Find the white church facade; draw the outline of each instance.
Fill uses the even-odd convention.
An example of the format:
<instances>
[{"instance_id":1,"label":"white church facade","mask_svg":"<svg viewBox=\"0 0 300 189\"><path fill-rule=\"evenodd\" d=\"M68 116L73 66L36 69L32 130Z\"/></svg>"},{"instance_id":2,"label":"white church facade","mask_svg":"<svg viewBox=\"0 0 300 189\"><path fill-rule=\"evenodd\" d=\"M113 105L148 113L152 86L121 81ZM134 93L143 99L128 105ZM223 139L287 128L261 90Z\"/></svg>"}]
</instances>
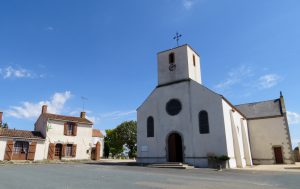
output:
<instances>
[{"instance_id":1,"label":"white church facade","mask_svg":"<svg viewBox=\"0 0 300 189\"><path fill-rule=\"evenodd\" d=\"M232 105L225 97L216 93L202 85L200 58L198 54L188 45L184 45L179 47L158 53L158 85L150 95L137 110L137 138L138 156L137 161L141 163L152 163L183 162L198 167L209 167L209 156L220 156L224 155L230 158L228 162L230 168L250 166L254 163L267 164L276 163L276 158L281 155L282 163L293 163L290 138L286 116L282 110L284 106L284 102L279 99L277 104L280 103L278 107L273 106L265 109L268 113L264 116L254 114L252 118L247 117L253 111L257 111L257 108L248 104L237 106ZM279 112L281 115L272 115ZM272 107L276 109L271 112ZM279 129L275 132L273 129ZM257 131L261 132L256 135Z\"/></svg>"}]
</instances>

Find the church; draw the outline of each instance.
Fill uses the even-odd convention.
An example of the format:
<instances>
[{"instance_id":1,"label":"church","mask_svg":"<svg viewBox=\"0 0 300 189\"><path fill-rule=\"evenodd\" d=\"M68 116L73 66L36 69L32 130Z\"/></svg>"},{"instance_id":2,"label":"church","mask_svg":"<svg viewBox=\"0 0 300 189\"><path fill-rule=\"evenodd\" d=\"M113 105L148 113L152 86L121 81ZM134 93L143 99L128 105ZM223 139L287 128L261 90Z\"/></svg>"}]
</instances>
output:
<instances>
[{"instance_id":1,"label":"church","mask_svg":"<svg viewBox=\"0 0 300 189\"><path fill-rule=\"evenodd\" d=\"M242 168L256 164L289 164L294 163L289 129L283 95L281 94L279 98L261 102L234 105L223 96L202 85L200 57L188 44L164 51L158 53L157 57L158 63L158 83L156 87L148 97L137 110L137 144L138 154L137 161L140 163L156 163L179 162L185 163L197 167L209 167L209 159L213 156L225 156L229 157L228 164L228 168Z\"/></svg>"}]
</instances>

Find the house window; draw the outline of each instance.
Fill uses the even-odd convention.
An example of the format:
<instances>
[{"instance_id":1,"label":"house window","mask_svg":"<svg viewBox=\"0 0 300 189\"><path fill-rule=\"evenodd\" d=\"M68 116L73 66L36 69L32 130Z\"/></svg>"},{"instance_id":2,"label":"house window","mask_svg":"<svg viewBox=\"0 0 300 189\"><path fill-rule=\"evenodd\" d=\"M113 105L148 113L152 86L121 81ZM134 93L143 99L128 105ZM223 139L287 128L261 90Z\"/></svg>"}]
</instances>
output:
<instances>
[{"instance_id":1,"label":"house window","mask_svg":"<svg viewBox=\"0 0 300 189\"><path fill-rule=\"evenodd\" d=\"M67 144L66 149L66 156L68 157L72 157L72 149L73 145L71 144Z\"/></svg>"},{"instance_id":2,"label":"house window","mask_svg":"<svg viewBox=\"0 0 300 189\"><path fill-rule=\"evenodd\" d=\"M28 142L18 141L16 142L15 142L13 150L14 155L15 154L26 153L27 155L29 146Z\"/></svg>"},{"instance_id":3,"label":"house window","mask_svg":"<svg viewBox=\"0 0 300 189\"><path fill-rule=\"evenodd\" d=\"M76 136L77 134L77 124L73 122L66 122L64 125L64 135L69 136Z\"/></svg>"},{"instance_id":4,"label":"house window","mask_svg":"<svg viewBox=\"0 0 300 189\"><path fill-rule=\"evenodd\" d=\"M147 137L154 137L154 120L152 116L150 116L149 118L148 116L147 123Z\"/></svg>"},{"instance_id":5,"label":"house window","mask_svg":"<svg viewBox=\"0 0 300 189\"><path fill-rule=\"evenodd\" d=\"M14 145L14 149L13 152L15 154L19 154L22 150L23 145L22 142L17 141Z\"/></svg>"},{"instance_id":6,"label":"house window","mask_svg":"<svg viewBox=\"0 0 300 189\"><path fill-rule=\"evenodd\" d=\"M74 125L72 123L68 123L67 126L66 135L70 136L74 134L73 133Z\"/></svg>"},{"instance_id":7,"label":"house window","mask_svg":"<svg viewBox=\"0 0 300 189\"><path fill-rule=\"evenodd\" d=\"M201 111L199 114L199 130L200 134L208 134L209 132L209 124L208 113L205 111Z\"/></svg>"},{"instance_id":8,"label":"house window","mask_svg":"<svg viewBox=\"0 0 300 189\"><path fill-rule=\"evenodd\" d=\"M169 56L169 63L175 63L175 54L174 53L170 53Z\"/></svg>"}]
</instances>

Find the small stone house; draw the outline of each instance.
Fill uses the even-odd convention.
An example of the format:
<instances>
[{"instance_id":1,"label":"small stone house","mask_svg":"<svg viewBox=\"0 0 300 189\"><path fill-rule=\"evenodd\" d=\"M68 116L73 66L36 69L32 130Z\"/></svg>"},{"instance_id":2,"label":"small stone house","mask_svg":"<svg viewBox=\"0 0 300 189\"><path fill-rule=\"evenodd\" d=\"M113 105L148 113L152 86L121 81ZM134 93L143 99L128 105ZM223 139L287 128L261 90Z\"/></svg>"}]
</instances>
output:
<instances>
[{"instance_id":1,"label":"small stone house","mask_svg":"<svg viewBox=\"0 0 300 189\"><path fill-rule=\"evenodd\" d=\"M43 154L44 144L45 140L41 133L36 131L29 131L10 129L6 129L0 128L0 161L3 160L42 160L43 158Z\"/></svg>"},{"instance_id":2,"label":"small stone house","mask_svg":"<svg viewBox=\"0 0 300 189\"><path fill-rule=\"evenodd\" d=\"M101 151L103 151L103 136L100 130L93 130L93 123L86 118L86 112L81 112L80 117L67 116L48 113L46 105L43 105L41 114L34 125L34 131L27 131L3 128L0 129L0 160L46 160L44 159L53 160L80 160L93 159L98 160L101 156ZM0 121L2 125L2 113L0 113Z\"/></svg>"},{"instance_id":3,"label":"small stone house","mask_svg":"<svg viewBox=\"0 0 300 189\"><path fill-rule=\"evenodd\" d=\"M92 135L93 123L86 118L85 112L81 112L80 117L64 116L63 115L51 114L47 112L47 106L42 106L42 112L35 124L35 131L39 131L45 138L45 146L44 155L45 159L53 160L54 159L60 160L61 159L67 160L90 159L91 150L92 146Z\"/></svg>"}]
</instances>

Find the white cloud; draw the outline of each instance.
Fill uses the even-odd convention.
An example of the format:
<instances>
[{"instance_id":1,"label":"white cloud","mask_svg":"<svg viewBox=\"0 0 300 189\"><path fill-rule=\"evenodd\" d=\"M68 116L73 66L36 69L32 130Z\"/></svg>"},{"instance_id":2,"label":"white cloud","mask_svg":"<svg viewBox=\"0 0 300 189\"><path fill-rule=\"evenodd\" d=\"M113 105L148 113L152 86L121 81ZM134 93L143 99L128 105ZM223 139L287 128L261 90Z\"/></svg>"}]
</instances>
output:
<instances>
[{"instance_id":1,"label":"white cloud","mask_svg":"<svg viewBox=\"0 0 300 189\"><path fill-rule=\"evenodd\" d=\"M226 78L224 82L221 82L215 86L218 89L225 89L229 88L234 85L237 84L241 83L244 79L249 77L253 75L253 71L251 67L243 65L233 70L231 70L228 74L227 80Z\"/></svg>"},{"instance_id":2,"label":"white cloud","mask_svg":"<svg viewBox=\"0 0 300 189\"><path fill-rule=\"evenodd\" d=\"M86 118L94 123L94 125L97 124L99 124L99 122L106 121L117 120L127 118L131 116L136 113L136 110L121 111L117 111L111 112L95 115L92 111L88 110L85 110L86 114L87 112ZM79 116L82 109L78 108L77 109L70 112L69 114L73 116Z\"/></svg>"},{"instance_id":3,"label":"white cloud","mask_svg":"<svg viewBox=\"0 0 300 189\"><path fill-rule=\"evenodd\" d=\"M28 119L37 118L40 114L42 105L48 105L48 112L51 113L58 114L63 110L65 103L69 100L71 96L71 92L69 91L65 91L67 92L60 93L56 93L52 96L50 100L42 101L36 103L30 102L23 102L21 106L11 106L9 110L7 110L7 115L10 116L18 118L23 118Z\"/></svg>"},{"instance_id":4,"label":"white cloud","mask_svg":"<svg viewBox=\"0 0 300 189\"><path fill-rule=\"evenodd\" d=\"M195 2L195 0L182 0L183 6L186 7L184 8L188 10L191 9Z\"/></svg>"},{"instance_id":5,"label":"white cloud","mask_svg":"<svg viewBox=\"0 0 300 189\"><path fill-rule=\"evenodd\" d=\"M247 95L248 96L258 89L265 90L265 89L269 89L277 85L282 79L282 77L278 75L273 73L269 74L261 73L261 70L255 69L249 66L243 65L231 70L227 75L227 77L224 81L219 83L214 87L215 89L220 91L221 92L229 92L234 90L233 87L235 87L239 89L239 94L241 97L241 93L246 93Z\"/></svg>"},{"instance_id":6,"label":"white cloud","mask_svg":"<svg viewBox=\"0 0 300 189\"><path fill-rule=\"evenodd\" d=\"M196 4L197 3L199 3L199 1L202 2L206 1L204 0L181 0L183 7L187 10L189 10L193 8Z\"/></svg>"},{"instance_id":7,"label":"white cloud","mask_svg":"<svg viewBox=\"0 0 300 189\"><path fill-rule=\"evenodd\" d=\"M97 119L98 118L94 116L90 116L86 115L86 119L87 119L91 121L95 124Z\"/></svg>"},{"instance_id":8,"label":"white cloud","mask_svg":"<svg viewBox=\"0 0 300 189\"><path fill-rule=\"evenodd\" d=\"M300 138L296 139L294 139L292 140L292 144L293 148L298 147L298 146L300 143Z\"/></svg>"},{"instance_id":9,"label":"white cloud","mask_svg":"<svg viewBox=\"0 0 300 189\"><path fill-rule=\"evenodd\" d=\"M267 89L271 88L275 86L280 82L281 78L281 77L276 74L266 74L268 75L264 75L259 78L259 87L262 89Z\"/></svg>"},{"instance_id":10,"label":"white cloud","mask_svg":"<svg viewBox=\"0 0 300 189\"><path fill-rule=\"evenodd\" d=\"M131 115L136 113L136 111L134 110L130 110L128 111L118 111L102 114L100 115L100 119L110 119L114 120L119 119L123 117Z\"/></svg>"},{"instance_id":11,"label":"white cloud","mask_svg":"<svg viewBox=\"0 0 300 189\"><path fill-rule=\"evenodd\" d=\"M50 26L49 26L44 29L47 31L53 31L54 29L54 27Z\"/></svg>"},{"instance_id":12,"label":"white cloud","mask_svg":"<svg viewBox=\"0 0 300 189\"><path fill-rule=\"evenodd\" d=\"M294 124L299 124L300 122L300 114L299 114L295 112L293 112L287 111L287 115L289 124L293 125Z\"/></svg>"},{"instance_id":13,"label":"white cloud","mask_svg":"<svg viewBox=\"0 0 300 189\"><path fill-rule=\"evenodd\" d=\"M0 75L4 78L2 79L15 78L29 78L33 77L33 75L31 71L25 69L18 67L20 68L11 67L13 66L9 66L5 68L0 68Z\"/></svg>"}]
</instances>

